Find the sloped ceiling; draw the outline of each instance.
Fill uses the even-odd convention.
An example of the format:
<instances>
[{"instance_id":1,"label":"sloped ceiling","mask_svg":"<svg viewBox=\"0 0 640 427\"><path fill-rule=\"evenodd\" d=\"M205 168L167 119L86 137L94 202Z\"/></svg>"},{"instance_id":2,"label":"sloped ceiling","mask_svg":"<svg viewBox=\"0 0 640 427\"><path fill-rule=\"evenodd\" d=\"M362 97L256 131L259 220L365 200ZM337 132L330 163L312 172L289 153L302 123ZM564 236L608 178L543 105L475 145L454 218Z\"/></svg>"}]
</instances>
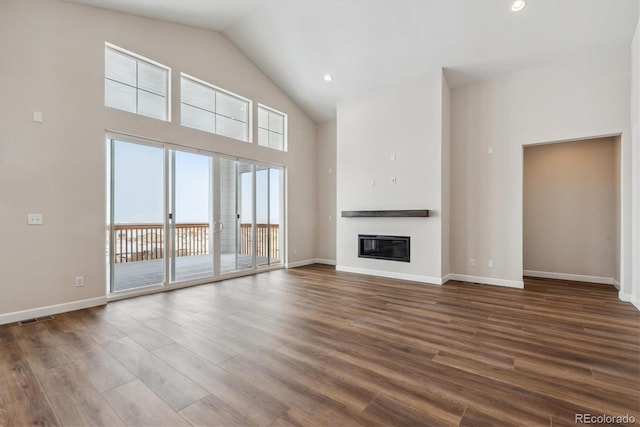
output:
<instances>
[{"instance_id":1,"label":"sloped ceiling","mask_svg":"<svg viewBox=\"0 0 640 427\"><path fill-rule=\"evenodd\" d=\"M472 82L586 52L629 46L638 20L639 0L530 0L523 11L515 13L510 10L511 0L73 0L74 2L221 31L278 85L317 121L335 118L336 102L394 81L442 67L451 86L456 87ZM329 72L334 78L332 82L325 82L323 76Z\"/></svg>"}]
</instances>

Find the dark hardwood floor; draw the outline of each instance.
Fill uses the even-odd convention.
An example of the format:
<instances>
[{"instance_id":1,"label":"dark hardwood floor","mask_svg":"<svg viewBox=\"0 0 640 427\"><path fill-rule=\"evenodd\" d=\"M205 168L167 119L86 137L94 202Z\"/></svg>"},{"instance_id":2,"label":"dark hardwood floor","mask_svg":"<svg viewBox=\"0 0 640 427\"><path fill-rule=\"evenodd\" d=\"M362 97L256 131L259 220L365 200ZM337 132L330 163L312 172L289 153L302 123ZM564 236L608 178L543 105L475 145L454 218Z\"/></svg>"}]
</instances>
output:
<instances>
[{"instance_id":1,"label":"dark hardwood floor","mask_svg":"<svg viewBox=\"0 0 640 427\"><path fill-rule=\"evenodd\" d=\"M27 325L0 325L0 426L168 425L271 426L321 425L346 426L434 426L575 425L575 413L640 416L640 314L631 304L620 302L613 286L526 278L524 290L450 282L442 287L336 272L331 267L317 265L289 270L281 270L180 290L114 302L107 306L58 315L54 319Z\"/></svg>"}]
</instances>

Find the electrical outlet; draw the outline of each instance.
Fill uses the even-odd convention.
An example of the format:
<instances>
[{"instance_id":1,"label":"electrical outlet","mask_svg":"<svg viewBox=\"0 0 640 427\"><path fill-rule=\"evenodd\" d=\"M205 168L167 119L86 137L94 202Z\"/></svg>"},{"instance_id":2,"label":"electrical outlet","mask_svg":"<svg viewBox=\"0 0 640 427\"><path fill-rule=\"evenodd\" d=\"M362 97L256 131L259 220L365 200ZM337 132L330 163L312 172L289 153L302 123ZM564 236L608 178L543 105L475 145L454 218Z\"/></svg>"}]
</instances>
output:
<instances>
[{"instance_id":1,"label":"electrical outlet","mask_svg":"<svg viewBox=\"0 0 640 427\"><path fill-rule=\"evenodd\" d=\"M77 276L75 279L75 285L76 287L80 287L84 286L84 277L82 276Z\"/></svg>"},{"instance_id":2,"label":"electrical outlet","mask_svg":"<svg viewBox=\"0 0 640 427\"><path fill-rule=\"evenodd\" d=\"M43 223L43 215L41 214L30 213L28 214L27 215L28 225L42 225Z\"/></svg>"},{"instance_id":3,"label":"electrical outlet","mask_svg":"<svg viewBox=\"0 0 640 427\"><path fill-rule=\"evenodd\" d=\"M488 267L490 268L494 268L494 262L493 260L489 260L488 263Z\"/></svg>"},{"instance_id":4,"label":"electrical outlet","mask_svg":"<svg viewBox=\"0 0 640 427\"><path fill-rule=\"evenodd\" d=\"M469 266L475 266L475 258L474 260L473 258L469 260Z\"/></svg>"}]
</instances>

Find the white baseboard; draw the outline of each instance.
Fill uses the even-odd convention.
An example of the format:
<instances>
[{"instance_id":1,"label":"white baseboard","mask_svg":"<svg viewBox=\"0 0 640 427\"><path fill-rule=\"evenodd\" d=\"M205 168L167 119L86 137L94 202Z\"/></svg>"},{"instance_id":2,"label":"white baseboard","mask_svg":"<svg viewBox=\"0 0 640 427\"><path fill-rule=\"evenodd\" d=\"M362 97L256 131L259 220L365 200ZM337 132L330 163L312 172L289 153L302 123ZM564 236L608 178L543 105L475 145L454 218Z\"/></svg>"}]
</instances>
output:
<instances>
[{"instance_id":1,"label":"white baseboard","mask_svg":"<svg viewBox=\"0 0 640 427\"><path fill-rule=\"evenodd\" d=\"M612 284L619 292L620 290L620 284L617 280L613 279L612 280Z\"/></svg>"},{"instance_id":2,"label":"white baseboard","mask_svg":"<svg viewBox=\"0 0 640 427\"><path fill-rule=\"evenodd\" d=\"M336 265L336 261L328 259L314 258L315 259L310 259L299 261L288 263L285 268L293 268L314 264L316 263L321 264L332 265Z\"/></svg>"},{"instance_id":3,"label":"white baseboard","mask_svg":"<svg viewBox=\"0 0 640 427\"><path fill-rule=\"evenodd\" d=\"M490 285L523 289L524 287L524 282L522 281L510 280L478 276L474 276L457 274L449 274L449 280L453 280Z\"/></svg>"},{"instance_id":4,"label":"white baseboard","mask_svg":"<svg viewBox=\"0 0 640 427\"><path fill-rule=\"evenodd\" d=\"M308 265L316 263L316 259L306 259L308 260L304 260L293 262L291 262L287 263L286 268L294 268Z\"/></svg>"},{"instance_id":5,"label":"white baseboard","mask_svg":"<svg viewBox=\"0 0 640 427\"><path fill-rule=\"evenodd\" d=\"M4 314L0 314L0 325L12 323L35 318L88 308L107 304L107 297L105 296L100 297L60 304L36 308Z\"/></svg>"},{"instance_id":6,"label":"white baseboard","mask_svg":"<svg viewBox=\"0 0 640 427\"><path fill-rule=\"evenodd\" d=\"M605 284L616 286L617 281L611 277L603 277L583 275L562 273L538 271L524 270L522 275L533 277L554 279L563 280L586 282L592 283ZM619 290L619 283L617 287Z\"/></svg>"},{"instance_id":7,"label":"white baseboard","mask_svg":"<svg viewBox=\"0 0 640 427\"><path fill-rule=\"evenodd\" d=\"M402 273L390 272L378 270L367 269L344 266L337 266L335 270L339 271L381 277L383 277L404 280L424 283L438 285L442 285L442 278L433 277L418 275Z\"/></svg>"},{"instance_id":8,"label":"white baseboard","mask_svg":"<svg viewBox=\"0 0 640 427\"><path fill-rule=\"evenodd\" d=\"M335 266L336 264L336 260L335 260L317 258L314 260L315 262L316 263L328 265L332 265Z\"/></svg>"},{"instance_id":9,"label":"white baseboard","mask_svg":"<svg viewBox=\"0 0 640 427\"><path fill-rule=\"evenodd\" d=\"M618 294L620 300L626 302L632 302L633 300L633 296L630 294L625 293L621 291Z\"/></svg>"},{"instance_id":10,"label":"white baseboard","mask_svg":"<svg viewBox=\"0 0 640 427\"><path fill-rule=\"evenodd\" d=\"M632 303L639 311L640 309L640 297L629 294L622 291L619 291L618 296L621 301L628 302Z\"/></svg>"},{"instance_id":11,"label":"white baseboard","mask_svg":"<svg viewBox=\"0 0 640 427\"><path fill-rule=\"evenodd\" d=\"M620 300L625 302L629 302L632 303L640 312L640 297L638 296L634 296L633 294L629 294L621 291L619 291L618 295Z\"/></svg>"}]
</instances>

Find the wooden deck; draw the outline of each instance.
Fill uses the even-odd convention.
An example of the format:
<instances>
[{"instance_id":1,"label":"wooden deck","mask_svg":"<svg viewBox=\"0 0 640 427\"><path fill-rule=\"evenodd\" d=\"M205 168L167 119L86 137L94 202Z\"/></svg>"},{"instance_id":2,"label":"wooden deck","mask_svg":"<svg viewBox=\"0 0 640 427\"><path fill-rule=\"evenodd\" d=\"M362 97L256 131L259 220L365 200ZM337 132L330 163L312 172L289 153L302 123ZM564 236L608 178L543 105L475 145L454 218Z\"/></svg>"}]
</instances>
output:
<instances>
[{"instance_id":1,"label":"wooden deck","mask_svg":"<svg viewBox=\"0 0 640 427\"><path fill-rule=\"evenodd\" d=\"M163 271L165 260L161 259L148 260L114 264L115 286L114 291L127 290L152 285L164 283L164 275ZM194 256L184 256L176 258L176 282L186 281L213 277L211 255L196 255ZM252 257L248 255L238 254L236 271L236 258L234 254L221 254L221 273L252 269ZM267 257L258 257L258 266L268 263Z\"/></svg>"},{"instance_id":2,"label":"wooden deck","mask_svg":"<svg viewBox=\"0 0 640 427\"><path fill-rule=\"evenodd\" d=\"M106 306L59 315L53 319L23 326L0 325L0 426L148 425L271 426L575 426L575 414L640 417L640 313L630 304L619 301L613 286L527 279L524 290L450 282L442 287L338 272L327 266L310 266L288 270L279 270L180 290L113 302Z\"/></svg>"}]
</instances>

